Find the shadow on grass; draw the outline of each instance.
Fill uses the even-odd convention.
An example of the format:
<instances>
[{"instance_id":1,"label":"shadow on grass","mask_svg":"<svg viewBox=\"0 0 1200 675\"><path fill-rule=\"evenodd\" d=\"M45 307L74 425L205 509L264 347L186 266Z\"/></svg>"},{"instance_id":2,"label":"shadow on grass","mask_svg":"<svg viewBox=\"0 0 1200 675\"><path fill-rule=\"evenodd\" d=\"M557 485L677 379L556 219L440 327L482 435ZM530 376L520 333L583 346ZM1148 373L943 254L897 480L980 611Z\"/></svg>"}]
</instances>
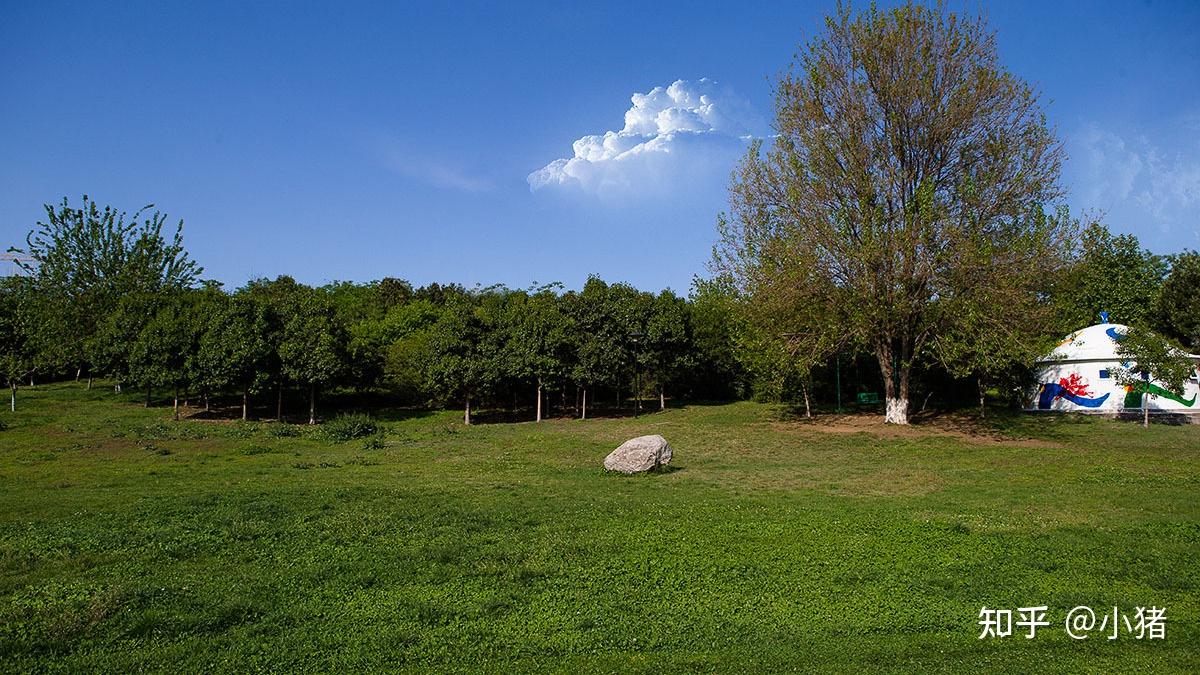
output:
<instances>
[{"instance_id":1,"label":"shadow on grass","mask_svg":"<svg viewBox=\"0 0 1200 675\"><path fill-rule=\"evenodd\" d=\"M1019 441L1026 440L1060 442L1078 435L1079 430L1095 423L1097 416L1055 412L1029 412L1010 408L989 406L981 417L978 407L933 408L909 413L909 428L916 433L922 430L948 432L976 438L1003 441ZM870 431L884 428L882 405L847 405L840 413L831 407L814 406L812 417L806 417L804 406L790 404L777 407L773 415L776 421L832 427L840 427Z\"/></svg>"},{"instance_id":2,"label":"shadow on grass","mask_svg":"<svg viewBox=\"0 0 1200 675\"><path fill-rule=\"evenodd\" d=\"M663 475L670 474L686 470L686 467L673 464L667 464L651 470L632 473L626 473L618 471L613 471L606 469L602 469L602 474L623 478L633 479L648 476Z\"/></svg>"}]
</instances>

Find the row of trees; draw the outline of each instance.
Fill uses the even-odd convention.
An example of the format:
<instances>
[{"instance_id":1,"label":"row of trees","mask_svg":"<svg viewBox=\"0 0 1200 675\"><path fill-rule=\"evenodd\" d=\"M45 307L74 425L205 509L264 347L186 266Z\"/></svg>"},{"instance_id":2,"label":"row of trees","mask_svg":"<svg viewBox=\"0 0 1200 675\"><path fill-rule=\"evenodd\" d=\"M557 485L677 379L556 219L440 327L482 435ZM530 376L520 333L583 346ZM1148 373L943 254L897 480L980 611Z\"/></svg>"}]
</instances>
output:
<instances>
[{"instance_id":1,"label":"row of trees","mask_svg":"<svg viewBox=\"0 0 1200 675\"><path fill-rule=\"evenodd\" d=\"M313 289L287 277L254 281L232 293L198 279L202 272L181 246L181 222L170 238L163 234L164 215L139 212L130 220L113 208L101 209L85 196L81 209L64 202L47 208L47 218L27 239L28 275L6 279L0 294L0 328L4 341L4 371L15 407L16 387L36 377L44 377L111 378L115 389L141 387L150 405L153 390L171 390L177 414L180 400L198 396L208 409L211 396L235 393L240 399L242 417L248 417L252 397L272 396L280 418L286 390L301 389L308 395L308 422L315 422L317 392L332 387L390 391L400 402L460 403L469 424L472 405L529 405L539 422L555 391L561 410L570 408L584 418L600 392L620 401L638 372L651 388L664 408L668 392L726 395L737 377L728 350L720 351L723 313L693 311L713 304L702 298L692 303L667 290L655 295L591 277L580 291L564 292L559 284L524 290L431 285L417 290L398 278L365 284L337 283Z\"/></svg>"},{"instance_id":2,"label":"row of trees","mask_svg":"<svg viewBox=\"0 0 1200 675\"><path fill-rule=\"evenodd\" d=\"M15 406L17 386L39 378L106 376L116 388L142 387L148 405L155 390L171 391L178 415L179 400L234 396L246 418L254 401L273 404L275 417L282 418L285 392L304 392L309 422L315 421L318 392L336 387L386 392L394 402L462 406L465 421L478 406L528 407L537 421L555 401L559 412L585 417L598 400L619 404L623 396L655 395L663 408L668 394L718 398L750 395L767 400L832 401L849 385L849 394L880 389L880 376L860 373L861 362L885 370L867 346L828 329L819 305L802 302L792 276L781 274L746 293L726 276L696 282L687 300L667 291L656 295L591 277L580 291L565 291L557 284L525 290L432 285L416 289L398 278L363 284L338 282L314 289L286 277L257 280L231 293L198 278L202 272L183 250L180 223L169 238L163 234L164 216L155 213L130 226L116 209L100 209L86 197L81 209L65 203L47 207L48 218L31 234L26 249L35 260L25 276L6 278L0 286L0 367ZM969 380L982 389L1021 390L1033 359L1071 330L1090 323L1104 309L1120 322L1146 327L1200 352L1200 255L1193 252L1163 258L1143 249L1133 235L1114 235L1098 223L1086 227L1055 273L1047 275L1033 313L1017 313L1013 299L989 295L1003 310L997 323L960 298L946 302L944 312L956 314L954 329L937 332L913 358L915 393L951 392ZM854 383L842 382L832 363L854 363ZM643 390L634 392L635 373L643 374Z\"/></svg>"}]
</instances>

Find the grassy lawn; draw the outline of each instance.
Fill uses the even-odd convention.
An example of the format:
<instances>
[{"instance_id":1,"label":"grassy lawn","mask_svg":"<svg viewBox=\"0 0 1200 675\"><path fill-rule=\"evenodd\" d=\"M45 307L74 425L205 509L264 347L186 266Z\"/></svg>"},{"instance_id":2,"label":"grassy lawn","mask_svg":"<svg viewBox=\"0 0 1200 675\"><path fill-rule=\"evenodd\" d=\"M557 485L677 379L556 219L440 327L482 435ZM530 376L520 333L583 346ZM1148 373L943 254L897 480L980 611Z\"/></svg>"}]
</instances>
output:
<instances>
[{"instance_id":1,"label":"grassy lawn","mask_svg":"<svg viewBox=\"0 0 1200 675\"><path fill-rule=\"evenodd\" d=\"M170 409L138 407L136 393L119 401L103 386L88 392L73 383L23 390L18 413L0 413L9 428L0 432L0 671L279 670L439 669L472 671L911 670L1197 670L1200 659L1200 426L1143 429L1135 424L1053 416L1009 417L984 428L944 421L902 432L856 418L813 424L792 420L775 407L748 403L682 408L640 418L462 426L460 413L390 414L374 441L331 442L315 430L272 424L170 420ZM1076 605L1127 611L1150 604L1168 608L1166 639L1067 638L1062 620ZM663 433L677 453L669 472L631 477L604 474L600 460L623 439L645 433ZM1050 623L1035 638L977 639L981 606L1008 608L1048 604Z\"/></svg>"}]
</instances>

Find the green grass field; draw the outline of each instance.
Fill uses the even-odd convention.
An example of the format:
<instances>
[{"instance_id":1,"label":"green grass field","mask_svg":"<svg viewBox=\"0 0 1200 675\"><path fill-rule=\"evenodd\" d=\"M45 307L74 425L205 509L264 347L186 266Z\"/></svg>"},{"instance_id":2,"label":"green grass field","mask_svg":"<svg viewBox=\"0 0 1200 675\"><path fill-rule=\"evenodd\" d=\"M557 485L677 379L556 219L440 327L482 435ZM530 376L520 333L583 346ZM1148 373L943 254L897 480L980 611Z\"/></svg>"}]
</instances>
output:
<instances>
[{"instance_id":1,"label":"green grass field","mask_svg":"<svg viewBox=\"0 0 1200 675\"><path fill-rule=\"evenodd\" d=\"M145 409L100 387L89 392L72 383L26 389L0 436L0 671L405 670L622 672L832 670L1196 671L1200 658L1200 426L1143 428L1131 423L1063 417L1008 417L978 428L966 417L899 432L860 418L812 424L792 419L777 407L749 403L686 407L643 417L461 426L459 413L387 413L379 436L340 443L325 440L318 427L170 419L170 409ZM1076 605L1132 613L1137 605L1167 607L1166 639L1067 638L1062 621ZM645 433L663 433L677 453L668 472L632 477L605 474L600 462L621 440ZM981 606L1007 608L1048 604L1050 624L1034 638L977 639Z\"/></svg>"}]
</instances>

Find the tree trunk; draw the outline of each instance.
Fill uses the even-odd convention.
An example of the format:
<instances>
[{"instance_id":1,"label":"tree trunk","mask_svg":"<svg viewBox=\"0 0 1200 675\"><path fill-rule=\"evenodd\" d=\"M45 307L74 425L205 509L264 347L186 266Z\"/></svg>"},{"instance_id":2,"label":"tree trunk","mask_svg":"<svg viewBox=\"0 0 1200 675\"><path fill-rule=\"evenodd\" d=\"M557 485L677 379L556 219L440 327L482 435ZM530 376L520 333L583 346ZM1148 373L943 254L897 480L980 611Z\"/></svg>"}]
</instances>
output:
<instances>
[{"instance_id":1,"label":"tree trunk","mask_svg":"<svg viewBox=\"0 0 1200 675\"><path fill-rule=\"evenodd\" d=\"M660 411L665 411L665 393L664 389L660 386Z\"/></svg>"},{"instance_id":2,"label":"tree trunk","mask_svg":"<svg viewBox=\"0 0 1200 675\"><path fill-rule=\"evenodd\" d=\"M1151 394L1147 391L1143 396L1142 402L1143 410L1143 427L1148 429L1149 423L1149 402Z\"/></svg>"},{"instance_id":3,"label":"tree trunk","mask_svg":"<svg viewBox=\"0 0 1200 675\"><path fill-rule=\"evenodd\" d=\"M82 371L82 367L77 367L77 371L75 377L75 381L77 382L80 380Z\"/></svg>"},{"instance_id":4,"label":"tree trunk","mask_svg":"<svg viewBox=\"0 0 1200 675\"><path fill-rule=\"evenodd\" d=\"M277 383L277 401L276 420L279 422L283 422L282 413L282 383L281 381Z\"/></svg>"},{"instance_id":5,"label":"tree trunk","mask_svg":"<svg viewBox=\"0 0 1200 675\"><path fill-rule=\"evenodd\" d=\"M90 391L92 389L93 379L93 378L90 374L88 378L87 377L87 382L86 389Z\"/></svg>"},{"instance_id":6,"label":"tree trunk","mask_svg":"<svg viewBox=\"0 0 1200 675\"><path fill-rule=\"evenodd\" d=\"M204 409L206 413L210 412L210 404L209 393L206 388L203 393Z\"/></svg>"},{"instance_id":7,"label":"tree trunk","mask_svg":"<svg viewBox=\"0 0 1200 675\"><path fill-rule=\"evenodd\" d=\"M582 398L581 415L581 419L586 419L587 407L587 388L583 386L582 391Z\"/></svg>"},{"instance_id":8,"label":"tree trunk","mask_svg":"<svg viewBox=\"0 0 1200 675\"><path fill-rule=\"evenodd\" d=\"M249 395L248 388L244 388L243 392L242 411L242 420L247 422L248 418L248 397Z\"/></svg>"},{"instance_id":9,"label":"tree trunk","mask_svg":"<svg viewBox=\"0 0 1200 675\"><path fill-rule=\"evenodd\" d=\"M13 382L10 382L10 408L11 412L15 412L16 407L15 409L17 386L14 380Z\"/></svg>"},{"instance_id":10,"label":"tree trunk","mask_svg":"<svg viewBox=\"0 0 1200 675\"><path fill-rule=\"evenodd\" d=\"M175 421L179 420L179 387L175 385L173 393L173 417Z\"/></svg>"},{"instance_id":11,"label":"tree trunk","mask_svg":"<svg viewBox=\"0 0 1200 675\"><path fill-rule=\"evenodd\" d=\"M311 425L315 425L315 383L310 383L310 416L308 424Z\"/></svg>"},{"instance_id":12,"label":"tree trunk","mask_svg":"<svg viewBox=\"0 0 1200 675\"><path fill-rule=\"evenodd\" d=\"M986 401L986 389L985 384L982 378L977 378L977 383L979 400L980 418L984 419L986 415L985 405Z\"/></svg>"},{"instance_id":13,"label":"tree trunk","mask_svg":"<svg viewBox=\"0 0 1200 675\"><path fill-rule=\"evenodd\" d=\"M543 397L542 393L543 387L540 376L537 380L537 393L536 416L536 422L542 421L542 407Z\"/></svg>"},{"instance_id":14,"label":"tree trunk","mask_svg":"<svg viewBox=\"0 0 1200 675\"><path fill-rule=\"evenodd\" d=\"M470 396L469 394L465 397L464 418L464 425L471 425L470 413L471 409L470 404Z\"/></svg>"},{"instance_id":15,"label":"tree trunk","mask_svg":"<svg viewBox=\"0 0 1200 675\"><path fill-rule=\"evenodd\" d=\"M806 418L812 419L812 417L809 394L808 387L802 384L801 387L804 400L805 408L805 414Z\"/></svg>"},{"instance_id":16,"label":"tree trunk","mask_svg":"<svg viewBox=\"0 0 1200 675\"><path fill-rule=\"evenodd\" d=\"M151 389L150 385L147 385L146 390L146 398L145 407L147 408L151 407Z\"/></svg>"},{"instance_id":17,"label":"tree trunk","mask_svg":"<svg viewBox=\"0 0 1200 675\"><path fill-rule=\"evenodd\" d=\"M908 425L908 399L910 368L907 357L903 352L893 362L894 352L889 344L877 344L875 351L880 364L885 386L885 424Z\"/></svg>"}]
</instances>

